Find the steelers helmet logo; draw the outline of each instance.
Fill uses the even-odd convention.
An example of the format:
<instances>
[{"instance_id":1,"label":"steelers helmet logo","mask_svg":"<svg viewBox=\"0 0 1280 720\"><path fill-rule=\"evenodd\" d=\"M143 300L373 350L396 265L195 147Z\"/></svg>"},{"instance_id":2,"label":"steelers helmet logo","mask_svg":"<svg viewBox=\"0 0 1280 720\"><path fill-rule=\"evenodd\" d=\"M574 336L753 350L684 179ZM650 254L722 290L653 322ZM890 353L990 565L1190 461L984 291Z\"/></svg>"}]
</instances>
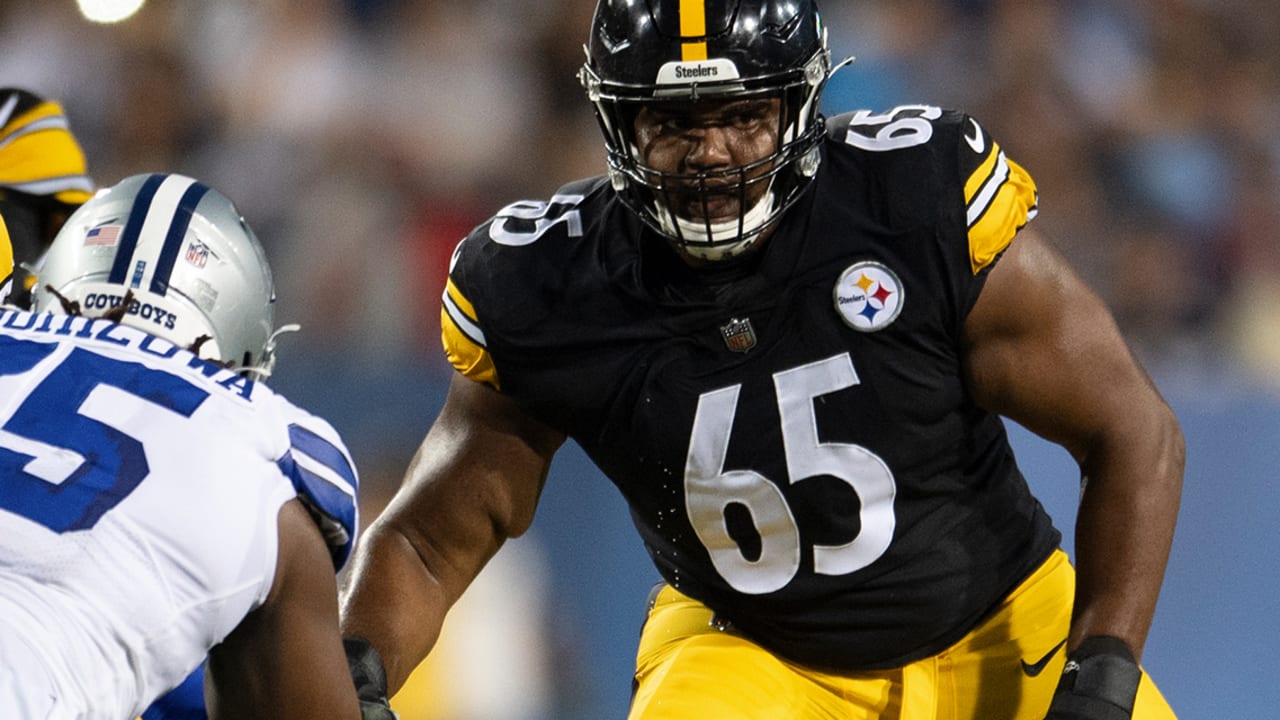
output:
<instances>
[{"instance_id":1,"label":"steelers helmet logo","mask_svg":"<svg viewBox=\"0 0 1280 720\"><path fill-rule=\"evenodd\" d=\"M898 316L903 306L904 296L902 284L896 274L883 264L873 261L863 261L854 264L843 271L834 288L834 301L836 310L847 325L860 332L872 332L880 330L892 323Z\"/></svg>"}]
</instances>

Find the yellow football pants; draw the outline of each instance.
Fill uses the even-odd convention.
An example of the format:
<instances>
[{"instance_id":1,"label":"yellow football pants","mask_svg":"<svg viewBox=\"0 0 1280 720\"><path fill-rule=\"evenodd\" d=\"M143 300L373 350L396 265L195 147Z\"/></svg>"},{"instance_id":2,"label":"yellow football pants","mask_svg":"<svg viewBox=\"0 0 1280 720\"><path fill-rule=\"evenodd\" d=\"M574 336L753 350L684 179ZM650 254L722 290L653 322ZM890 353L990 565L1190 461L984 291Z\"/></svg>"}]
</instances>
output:
<instances>
[{"instance_id":1,"label":"yellow football pants","mask_svg":"<svg viewBox=\"0 0 1280 720\"><path fill-rule=\"evenodd\" d=\"M1068 633L1076 573L1060 549L1008 597L994 614L957 643L938 654L895 669L841 674L820 672L782 660L731 630L723 631L711 626L712 611L667 585L658 594L643 629L637 657L636 690L628 720L1031 720L1043 719L1066 660L1060 647ZM1144 671L1135 705L1133 720L1177 720L1165 700ZM1033 665L1046 656L1050 659L1034 677L1023 670L1023 662Z\"/></svg>"}]
</instances>

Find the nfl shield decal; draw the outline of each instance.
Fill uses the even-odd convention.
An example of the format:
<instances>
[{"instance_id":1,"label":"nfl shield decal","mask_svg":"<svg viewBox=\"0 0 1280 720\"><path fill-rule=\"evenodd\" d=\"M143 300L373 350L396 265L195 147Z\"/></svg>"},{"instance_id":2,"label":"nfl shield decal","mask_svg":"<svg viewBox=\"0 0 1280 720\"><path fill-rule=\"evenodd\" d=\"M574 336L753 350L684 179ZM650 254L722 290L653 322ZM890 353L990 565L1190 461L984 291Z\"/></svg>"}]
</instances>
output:
<instances>
[{"instance_id":1,"label":"nfl shield decal","mask_svg":"<svg viewBox=\"0 0 1280 720\"><path fill-rule=\"evenodd\" d=\"M198 268L202 268L206 266L210 252L207 245L197 238L193 238L186 252L186 260L192 265Z\"/></svg>"},{"instance_id":2,"label":"nfl shield decal","mask_svg":"<svg viewBox=\"0 0 1280 720\"><path fill-rule=\"evenodd\" d=\"M898 316L903 306L904 296L902 284L896 274L886 266L876 261L863 261L854 264L843 271L834 288L834 301L836 310L847 325L860 332L872 332L880 330L892 323Z\"/></svg>"},{"instance_id":3,"label":"nfl shield decal","mask_svg":"<svg viewBox=\"0 0 1280 720\"><path fill-rule=\"evenodd\" d=\"M720 328L725 343L729 350L741 353L747 352L756 345L756 336L749 319L741 319L733 318Z\"/></svg>"}]
</instances>

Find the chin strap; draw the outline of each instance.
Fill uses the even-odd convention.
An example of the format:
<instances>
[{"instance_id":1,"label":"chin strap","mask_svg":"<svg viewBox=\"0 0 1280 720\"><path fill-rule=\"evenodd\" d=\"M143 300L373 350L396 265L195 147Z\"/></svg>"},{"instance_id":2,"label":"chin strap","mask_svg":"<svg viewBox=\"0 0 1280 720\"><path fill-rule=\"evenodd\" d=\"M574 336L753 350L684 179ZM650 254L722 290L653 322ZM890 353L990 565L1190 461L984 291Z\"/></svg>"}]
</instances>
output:
<instances>
[{"instance_id":1,"label":"chin strap","mask_svg":"<svg viewBox=\"0 0 1280 720\"><path fill-rule=\"evenodd\" d=\"M264 345L262 353L258 363L252 366L244 366L235 368L236 372L243 374L257 381L264 381L270 377L274 369L276 358L275 353L277 338L284 333L300 331L301 326L295 323L291 323L282 326L272 332Z\"/></svg>"},{"instance_id":2,"label":"chin strap","mask_svg":"<svg viewBox=\"0 0 1280 720\"><path fill-rule=\"evenodd\" d=\"M760 229L768 219L772 206L774 195L771 190L739 219L710 223L693 221L678 216L661 204L660 224L669 236L683 238L678 244L682 252L701 260L714 261L728 259L739 255L754 245L759 239Z\"/></svg>"}]
</instances>

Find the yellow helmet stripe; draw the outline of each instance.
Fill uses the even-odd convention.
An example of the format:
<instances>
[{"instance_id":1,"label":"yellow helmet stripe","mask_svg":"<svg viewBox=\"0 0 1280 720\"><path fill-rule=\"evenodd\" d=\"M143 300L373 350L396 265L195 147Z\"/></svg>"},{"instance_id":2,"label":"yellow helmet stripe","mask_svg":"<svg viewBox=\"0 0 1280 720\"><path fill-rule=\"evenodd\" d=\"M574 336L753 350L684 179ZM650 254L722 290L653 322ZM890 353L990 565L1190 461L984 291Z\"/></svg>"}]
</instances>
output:
<instances>
[{"instance_id":1,"label":"yellow helmet stripe","mask_svg":"<svg viewBox=\"0 0 1280 720\"><path fill-rule=\"evenodd\" d=\"M679 10L681 36L685 38L693 37L704 38L706 34L706 19L705 0L681 0ZM702 61L707 59L707 44L705 40L701 40L694 42L682 42L682 61Z\"/></svg>"}]
</instances>

